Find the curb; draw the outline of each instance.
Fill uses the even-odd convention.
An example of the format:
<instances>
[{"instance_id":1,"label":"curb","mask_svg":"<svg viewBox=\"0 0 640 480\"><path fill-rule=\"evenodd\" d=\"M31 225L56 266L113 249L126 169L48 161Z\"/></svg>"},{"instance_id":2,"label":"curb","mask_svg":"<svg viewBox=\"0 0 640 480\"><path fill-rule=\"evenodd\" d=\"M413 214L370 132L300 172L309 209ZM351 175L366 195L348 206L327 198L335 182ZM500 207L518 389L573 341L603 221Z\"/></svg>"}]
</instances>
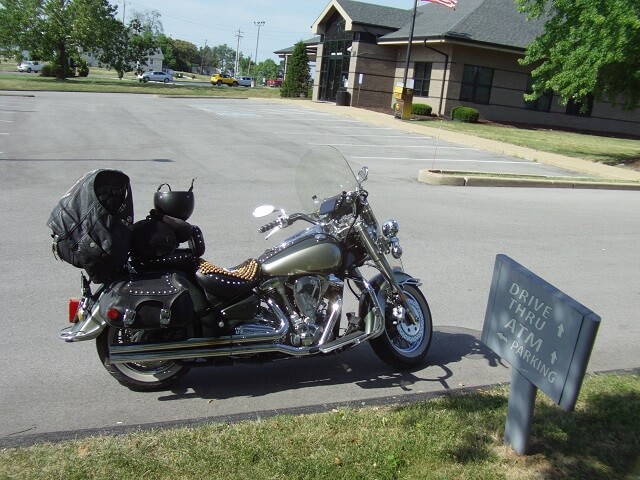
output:
<instances>
[{"instance_id":1,"label":"curb","mask_svg":"<svg viewBox=\"0 0 640 480\"><path fill-rule=\"evenodd\" d=\"M510 174L498 176L492 173L439 170L424 169L419 171L417 180L428 185L454 186L513 187L594 189L633 190L640 190L640 183L622 182L612 182L604 180L594 181L587 181L579 179L563 179L555 177Z\"/></svg>"}]
</instances>

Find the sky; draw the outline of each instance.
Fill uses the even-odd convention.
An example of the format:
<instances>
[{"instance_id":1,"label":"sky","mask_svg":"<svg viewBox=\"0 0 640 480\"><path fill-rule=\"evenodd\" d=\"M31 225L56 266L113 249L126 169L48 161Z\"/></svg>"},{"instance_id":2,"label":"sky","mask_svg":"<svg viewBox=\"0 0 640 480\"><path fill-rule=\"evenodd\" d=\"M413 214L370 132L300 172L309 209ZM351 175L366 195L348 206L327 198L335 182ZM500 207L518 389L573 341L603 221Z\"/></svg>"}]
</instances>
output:
<instances>
[{"instance_id":1,"label":"sky","mask_svg":"<svg viewBox=\"0 0 640 480\"><path fill-rule=\"evenodd\" d=\"M242 31L239 48L245 57L255 57L257 47L257 62L270 58L279 63L278 57L272 52L293 46L297 41L312 38L314 34L311 27L329 2L312 0L124 0L110 0L111 4L118 7L118 15L121 20L125 14L125 23L129 23L131 11L143 12L156 9L159 13L164 33L172 38L189 41L199 47L226 44L235 50L237 45L237 36L238 30ZM370 0L366 2L410 10L413 6L412 0ZM258 39L258 28L253 22L266 22L261 26Z\"/></svg>"}]
</instances>

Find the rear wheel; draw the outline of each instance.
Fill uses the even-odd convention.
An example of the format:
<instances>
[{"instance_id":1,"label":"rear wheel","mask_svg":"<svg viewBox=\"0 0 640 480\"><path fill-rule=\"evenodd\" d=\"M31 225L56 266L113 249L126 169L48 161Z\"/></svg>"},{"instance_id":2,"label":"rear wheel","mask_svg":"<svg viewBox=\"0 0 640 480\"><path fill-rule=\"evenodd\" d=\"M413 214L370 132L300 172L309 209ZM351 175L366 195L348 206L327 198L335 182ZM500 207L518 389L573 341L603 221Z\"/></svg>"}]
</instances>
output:
<instances>
[{"instance_id":1,"label":"rear wheel","mask_svg":"<svg viewBox=\"0 0 640 480\"><path fill-rule=\"evenodd\" d=\"M412 313L416 320L416 324L411 324L406 314L405 320L398 322L393 315L394 304L387 302L385 306L385 330L381 335L370 341L373 350L381 360L397 368L410 368L420 363L426 355L429 349L432 337L432 317L426 299L416 286L409 284L404 284L401 288L406 296Z\"/></svg>"},{"instance_id":2,"label":"rear wheel","mask_svg":"<svg viewBox=\"0 0 640 480\"><path fill-rule=\"evenodd\" d=\"M166 340L180 340L185 337L183 329L143 330L124 329L108 326L96 340L96 344L99 357L104 367L118 382L134 391L152 391L166 389L175 383L191 369L179 362L171 361L159 361L128 363L111 363L109 355L109 345L137 343L145 343Z\"/></svg>"},{"instance_id":3,"label":"rear wheel","mask_svg":"<svg viewBox=\"0 0 640 480\"><path fill-rule=\"evenodd\" d=\"M169 83L169 79L167 78L166 78L163 80L165 84L168 83Z\"/></svg>"},{"instance_id":4,"label":"rear wheel","mask_svg":"<svg viewBox=\"0 0 640 480\"><path fill-rule=\"evenodd\" d=\"M221 87L223 84L224 83L220 80L218 80L216 84L217 86Z\"/></svg>"}]
</instances>

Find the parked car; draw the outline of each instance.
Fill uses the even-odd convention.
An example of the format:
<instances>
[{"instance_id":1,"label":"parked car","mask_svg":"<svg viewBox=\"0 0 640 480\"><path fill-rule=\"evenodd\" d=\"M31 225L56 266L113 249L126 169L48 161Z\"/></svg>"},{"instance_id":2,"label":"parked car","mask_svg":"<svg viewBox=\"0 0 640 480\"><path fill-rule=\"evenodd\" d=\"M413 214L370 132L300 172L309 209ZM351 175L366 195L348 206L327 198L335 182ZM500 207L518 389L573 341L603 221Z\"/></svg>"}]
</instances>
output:
<instances>
[{"instance_id":1,"label":"parked car","mask_svg":"<svg viewBox=\"0 0 640 480\"><path fill-rule=\"evenodd\" d=\"M23 61L18 65L17 70L20 72L25 72L29 73L34 72L40 72L42 69L44 65L37 61Z\"/></svg>"},{"instance_id":2,"label":"parked car","mask_svg":"<svg viewBox=\"0 0 640 480\"><path fill-rule=\"evenodd\" d=\"M248 77L244 76L246 77L239 77L237 80L239 85L242 86L247 87L251 87L254 80L252 77Z\"/></svg>"},{"instance_id":3,"label":"parked car","mask_svg":"<svg viewBox=\"0 0 640 480\"><path fill-rule=\"evenodd\" d=\"M239 85L238 81L231 75L217 73L212 76L210 80L213 85L219 86L226 85L235 87Z\"/></svg>"},{"instance_id":4,"label":"parked car","mask_svg":"<svg viewBox=\"0 0 640 480\"><path fill-rule=\"evenodd\" d=\"M165 72L159 71L149 71L137 76L140 82L154 81L168 83L173 82L173 78L171 74Z\"/></svg>"},{"instance_id":5,"label":"parked car","mask_svg":"<svg viewBox=\"0 0 640 480\"><path fill-rule=\"evenodd\" d=\"M270 79L266 81L266 85L269 87L281 87L283 80L281 79Z\"/></svg>"}]
</instances>

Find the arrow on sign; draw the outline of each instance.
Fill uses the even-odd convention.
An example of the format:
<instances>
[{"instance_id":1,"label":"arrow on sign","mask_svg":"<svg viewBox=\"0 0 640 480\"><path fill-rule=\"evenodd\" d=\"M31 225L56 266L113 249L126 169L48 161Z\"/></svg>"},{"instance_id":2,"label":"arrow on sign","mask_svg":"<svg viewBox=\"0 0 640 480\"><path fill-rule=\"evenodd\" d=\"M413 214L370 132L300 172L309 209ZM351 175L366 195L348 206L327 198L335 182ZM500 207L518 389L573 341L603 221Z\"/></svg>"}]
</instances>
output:
<instances>
[{"instance_id":1,"label":"arrow on sign","mask_svg":"<svg viewBox=\"0 0 640 480\"><path fill-rule=\"evenodd\" d=\"M500 340L506 343L508 342L507 338L500 332L499 331L497 335Z\"/></svg>"},{"instance_id":2,"label":"arrow on sign","mask_svg":"<svg viewBox=\"0 0 640 480\"><path fill-rule=\"evenodd\" d=\"M551 363L554 364L555 364L556 360L557 360L557 356L556 351L553 351L551 355Z\"/></svg>"},{"instance_id":3,"label":"arrow on sign","mask_svg":"<svg viewBox=\"0 0 640 480\"><path fill-rule=\"evenodd\" d=\"M558 326L558 331L557 336L561 338L564 332L564 327L562 323Z\"/></svg>"}]
</instances>

